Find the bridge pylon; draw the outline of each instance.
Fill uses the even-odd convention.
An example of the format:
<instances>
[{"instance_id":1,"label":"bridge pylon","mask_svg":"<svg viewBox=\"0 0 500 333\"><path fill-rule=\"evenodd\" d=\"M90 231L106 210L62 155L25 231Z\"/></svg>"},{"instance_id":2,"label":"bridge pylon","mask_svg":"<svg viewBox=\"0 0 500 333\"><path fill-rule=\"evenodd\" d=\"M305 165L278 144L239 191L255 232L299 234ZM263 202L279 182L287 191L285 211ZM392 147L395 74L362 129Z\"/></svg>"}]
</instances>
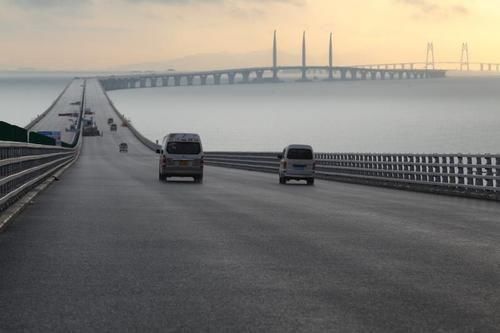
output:
<instances>
[{"instance_id":1,"label":"bridge pylon","mask_svg":"<svg viewBox=\"0 0 500 333\"><path fill-rule=\"evenodd\" d=\"M468 43L462 43L462 47L460 63L460 71L464 71L464 66L467 71L471 70L470 69L469 62L469 56Z\"/></svg>"},{"instance_id":2,"label":"bridge pylon","mask_svg":"<svg viewBox=\"0 0 500 333\"><path fill-rule=\"evenodd\" d=\"M426 63L425 68L426 70L430 69L434 70L435 68L434 46L433 42L428 42L427 44L427 48Z\"/></svg>"},{"instance_id":3,"label":"bridge pylon","mask_svg":"<svg viewBox=\"0 0 500 333\"><path fill-rule=\"evenodd\" d=\"M307 81L307 68L306 49L306 33L304 30L303 34L302 45L302 81Z\"/></svg>"},{"instance_id":4,"label":"bridge pylon","mask_svg":"<svg viewBox=\"0 0 500 333\"><path fill-rule=\"evenodd\" d=\"M278 79L278 66L277 47L277 34L276 30L274 30L273 45L273 80L277 81Z\"/></svg>"},{"instance_id":5,"label":"bridge pylon","mask_svg":"<svg viewBox=\"0 0 500 333\"><path fill-rule=\"evenodd\" d=\"M333 80L333 33L330 33L329 44L329 65L328 78L329 80Z\"/></svg>"}]
</instances>

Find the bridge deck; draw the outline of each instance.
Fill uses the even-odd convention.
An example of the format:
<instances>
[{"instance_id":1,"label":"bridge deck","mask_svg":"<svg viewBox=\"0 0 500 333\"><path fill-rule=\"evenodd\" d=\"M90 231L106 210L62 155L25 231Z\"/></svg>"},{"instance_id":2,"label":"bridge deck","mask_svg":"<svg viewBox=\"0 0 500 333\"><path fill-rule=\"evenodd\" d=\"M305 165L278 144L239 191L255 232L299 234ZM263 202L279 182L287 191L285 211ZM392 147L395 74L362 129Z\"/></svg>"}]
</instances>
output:
<instances>
[{"instance_id":1,"label":"bridge deck","mask_svg":"<svg viewBox=\"0 0 500 333\"><path fill-rule=\"evenodd\" d=\"M34 131L61 131L61 140L68 143L73 142L75 132L70 132L65 130L71 126L70 120L75 120L78 118L69 117L65 116L61 117L58 113L65 113L80 112L80 105L72 105L72 103L81 101L83 90L83 84L84 80L80 79L77 79L72 81L70 85L67 88L65 92L52 108L50 112L35 125L31 130Z\"/></svg>"},{"instance_id":2,"label":"bridge deck","mask_svg":"<svg viewBox=\"0 0 500 333\"><path fill-rule=\"evenodd\" d=\"M417 327L423 331L475 329L479 331L492 331L500 327L499 311L500 207L497 203L319 181L316 187L277 185L277 176L234 170L207 168L205 185L180 182L159 183L157 179L156 156L139 143L125 127L112 135L104 121L111 116L117 119L95 81L91 79L87 87L88 104L98 112L97 120L104 133L103 138L86 138L81 158L63 177L36 200L0 238L0 330L55 330L144 331L173 329L184 330L315 330L412 331ZM119 154L118 143L129 142L129 154Z\"/></svg>"}]
</instances>

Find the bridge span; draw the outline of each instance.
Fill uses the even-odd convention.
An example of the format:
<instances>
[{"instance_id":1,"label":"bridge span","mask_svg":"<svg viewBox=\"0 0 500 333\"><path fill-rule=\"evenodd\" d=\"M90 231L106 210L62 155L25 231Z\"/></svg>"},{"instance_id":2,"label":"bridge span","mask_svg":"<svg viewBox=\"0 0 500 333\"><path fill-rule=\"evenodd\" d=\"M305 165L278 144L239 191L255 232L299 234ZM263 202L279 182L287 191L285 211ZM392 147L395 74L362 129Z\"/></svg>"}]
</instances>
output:
<instances>
[{"instance_id":1,"label":"bridge span","mask_svg":"<svg viewBox=\"0 0 500 333\"><path fill-rule=\"evenodd\" d=\"M312 73L325 73L325 81L368 80L413 79L442 78L446 76L446 70L432 70L408 68L390 68L381 67L375 68L327 66L280 66L276 67L262 67L231 69L227 69L208 71L176 72L129 74L98 77L105 90L157 87L178 86L185 85L230 84L240 83L244 84L251 83L276 83L284 81L278 75L283 72L293 72L301 74L297 80L304 82L310 81Z\"/></svg>"},{"instance_id":2,"label":"bridge span","mask_svg":"<svg viewBox=\"0 0 500 333\"><path fill-rule=\"evenodd\" d=\"M181 182L162 183L157 180L157 157L124 126L110 133L105 120L117 116L97 79L89 79L86 84L85 104L94 111L97 124L104 132L102 137L85 137L79 160L63 176L24 210L0 238L0 331L254 331L495 331L499 328L500 234L500 206L495 202L475 200L324 181L318 181L317 186L279 186L276 175L215 167L206 167L206 181L203 185ZM129 154L119 154L117 145L122 142L129 143ZM76 92L68 88L64 98L77 98Z\"/></svg>"}]
</instances>

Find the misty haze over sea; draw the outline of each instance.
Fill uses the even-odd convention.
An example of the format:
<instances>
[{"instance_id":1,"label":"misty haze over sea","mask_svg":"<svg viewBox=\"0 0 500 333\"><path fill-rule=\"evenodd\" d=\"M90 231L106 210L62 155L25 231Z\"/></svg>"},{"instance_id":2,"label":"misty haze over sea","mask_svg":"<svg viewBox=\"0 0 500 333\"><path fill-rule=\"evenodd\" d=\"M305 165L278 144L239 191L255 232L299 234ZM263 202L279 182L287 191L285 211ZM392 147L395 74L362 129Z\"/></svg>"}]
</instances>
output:
<instances>
[{"instance_id":1,"label":"misty haze over sea","mask_svg":"<svg viewBox=\"0 0 500 333\"><path fill-rule=\"evenodd\" d=\"M118 109L131 119L136 128L150 139L160 139L168 132L182 131L197 132L202 135L206 150L275 151L290 143L310 143L317 151L364 152L499 152L500 130L500 77L464 78L453 77L445 79L429 80L334 82L204 86L155 88L113 91L109 93ZM0 74L0 119L22 126L49 106L75 74L22 74Z\"/></svg>"}]
</instances>

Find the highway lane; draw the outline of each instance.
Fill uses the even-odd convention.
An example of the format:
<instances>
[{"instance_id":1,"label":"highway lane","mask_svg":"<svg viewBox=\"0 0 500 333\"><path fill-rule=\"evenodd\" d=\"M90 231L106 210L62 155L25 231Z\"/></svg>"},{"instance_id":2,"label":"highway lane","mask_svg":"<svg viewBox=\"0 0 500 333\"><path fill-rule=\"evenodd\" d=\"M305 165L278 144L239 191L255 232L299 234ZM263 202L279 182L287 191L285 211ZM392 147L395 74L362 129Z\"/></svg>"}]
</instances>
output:
<instances>
[{"instance_id":1,"label":"highway lane","mask_svg":"<svg viewBox=\"0 0 500 333\"><path fill-rule=\"evenodd\" d=\"M70 120L75 120L78 118L68 117L63 117L59 116L59 113L80 113L80 105L72 105L72 103L81 101L84 79L74 79L69 85L64 93L52 108L50 112L33 127L32 131L61 131L61 140L68 143L73 142L74 136L74 132L65 131L71 124Z\"/></svg>"},{"instance_id":2,"label":"highway lane","mask_svg":"<svg viewBox=\"0 0 500 333\"><path fill-rule=\"evenodd\" d=\"M498 203L322 181L314 187L297 185L279 186L275 175L208 167L203 185L182 181L162 183L157 180L157 157L139 143L126 128L119 127L117 134L110 132L104 121L113 114L95 81L90 81L87 87L89 105L95 112L104 137L86 138L80 159L62 178L39 197L0 238L0 330L55 331L163 331L167 330L296 331L497 331L500 326L500 250L500 207ZM129 154L118 153L118 144L124 141L130 144Z\"/></svg>"}]
</instances>

